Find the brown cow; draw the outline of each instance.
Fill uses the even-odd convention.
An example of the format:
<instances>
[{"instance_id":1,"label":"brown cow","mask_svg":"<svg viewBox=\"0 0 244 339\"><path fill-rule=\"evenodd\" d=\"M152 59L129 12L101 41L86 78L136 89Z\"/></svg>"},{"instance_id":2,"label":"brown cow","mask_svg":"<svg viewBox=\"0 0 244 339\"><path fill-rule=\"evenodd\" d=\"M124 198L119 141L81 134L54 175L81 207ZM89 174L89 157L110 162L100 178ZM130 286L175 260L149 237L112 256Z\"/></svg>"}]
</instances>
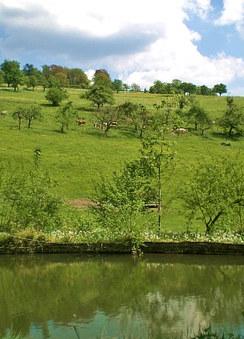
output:
<instances>
[{"instance_id":1,"label":"brown cow","mask_svg":"<svg viewBox=\"0 0 244 339\"><path fill-rule=\"evenodd\" d=\"M85 125L86 123L86 121L82 118L78 118L76 121L76 122L78 125L79 126Z\"/></svg>"}]
</instances>

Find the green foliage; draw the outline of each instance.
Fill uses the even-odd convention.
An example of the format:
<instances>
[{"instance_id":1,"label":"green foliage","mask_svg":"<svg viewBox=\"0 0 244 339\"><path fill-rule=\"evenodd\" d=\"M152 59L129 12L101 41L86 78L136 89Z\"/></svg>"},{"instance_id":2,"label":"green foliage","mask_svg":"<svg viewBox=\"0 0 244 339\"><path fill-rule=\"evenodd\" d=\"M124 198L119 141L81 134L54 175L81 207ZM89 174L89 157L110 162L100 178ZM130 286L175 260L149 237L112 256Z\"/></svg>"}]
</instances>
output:
<instances>
[{"instance_id":1,"label":"green foliage","mask_svg":"<svg viewBox=\"0 0 244 339\"><path fill-rule=\"evenodd\" d=\"M117 126L117 125L119 121L120 114L118 107L111 106L107 106L102 109L102 110L95 114L96 121L95 124L98 127L103 131L105 136L107 136L108 133L111 128Z\"/></svg>"},{"instance_id":2,"label":"green foliage","mask_svg":"<svg viewBox=\"0 0 244 339\"><path fill-rule=\"evenodd\" d=\"M0 197L0 225L1 231L7 231L11 232L19 229L32 228L38 230L47 230L55 229L61 222L59 216L59 212L61 208L61 201L52 192L52 187L54 186L54 182L50 179L49 175L38 166L34 166L29 169L25 168L15 168L11 170L8 168L1 168Z\"/></svg>"},{"instance_id":3,"label":"green foliage","mask_svg":"<svg viewBox=\"0 0 244 339\"><path fill-rule=\"evenodd\" d=\"M112 104L114 103L113 92L111 87L107 85L102 82L95 82L92 86L87 92L86 98L89 100L93 102L93 104L97 106L98 110L105 104Z\"/></svg>"},{"instance_id":4,"label":"green foliage","mask_svg":"<svg viewBox=\"0 0 244 339\"><path fill-rule=\"evenodd\" d=\"M210 163L201 163L196 170L192 179L187 184L183 196L186 207L190 212L189 216L189 220L193 220L195 218L199 219L205 224L206 233L211 233L218 227L224 227L225 229L229 227L243 229L244 225L243 221L244 205L244 170L240 159L233 159L235 160L225 158L217 160L212 159Z\"/></svg>"},{"instance_id":5,"label":"green foliage","mask_svg":"<svg viewBox=\"0 0 244 339\"><path fill-rule=\"evenodd\" d=\"M60 125L60 129L61 133L63 133L68 130L71 123L75 121L75 118L77 118L77 112L74 108L72 102L68 102L67 104L60 108L57 112L56 116L56 120Z\"/></svg>"},{"instance_id":6,"label":"green foliage","mask_svg":"<svg viewBox=\"0 0 244 339\"><path fill-rule=\"evenodd\" d=\"M216 93L217 93L221 96L222 94L227 93L227 88L225 84L219 83L221 84L216 84L213 88L213 92Z\"/></svg>"},{"instance_id":7,"label":"green foliage","mask_svg":"<svg viewBox=\"0 0 244 339\"><path fill-rule=\"evenodd\" d=\"M30 128L33 121L34 120L41 120L42 116L42 114L41 107L38 105L32 105L24 110L24 117L26 121L27 119L27 127Z\"/></svg>"},{"instance_id":8,"label":"green foliage","mask_svg":"<svg viewBox=\"0 0 244 339\"><path fill-rule=\"evenodd\" d=\"M22 123L22 122L25 117L26 110L27 109L23 107L19 107L17 110L12 113L13 120L14 119L18 121L18 128L20 131Z\"/></svg>"},{"instance_id":9,"label":"green foliage","mask_svg":"<svg viewBox=\"0 0 244 339\"><path fill-rule=\"evenodd\" d=\"M46 95L46 99L51 102L52 105L55 106L59 106L62 101L68 98L68 96L67 91L64 90L60 88L56 87L51 87L48 91Z\"/></svg>"},{"instance_id":10,"label":"green foliage","mask_svg":"<svg viewBox=\"0 0 244 339\"><path fill-rule=\"evenodd\" d=\"M219 120L219 125L223 128L224 132L224 133L228 135L228 137L232 137L234 132L237 133L241 134L243 130L244 122L244 114L243 109L237 106L234 102L234 98L232 97L227 97L227 108L224 114Z\"/></svg>"},{"instance_id":11,"label":"green foliage","mask_svg":"<svg viewBox=\"0 0 244 339\"><path fill-rule=\"evenodd\" d=\"M14 89L16 91L18 87L22 82L23 78L23 74L21 70L20 69L20 63L14 60L10 61L11 60L6 60L2 63L1 68L2 72L3 71L4 76L4 80L8 85L9 86L11 85Z\"/></svg>"},{"instance_id":12,"label":"green foliage","mask_svg":"<svg viewBox=\"0 0 244 339\"><path fill-rule=\"evenodd\" d=\"M219 331L215 331L210 327L207 328L203 330L200 330L198 334L195 336L190 338L193 339L241 339L241 336L239 335L235 335L231 333L220 333Z\"/></svg>"},{"instance_id":13,"label":"green foliage","mask_svg":"<svg viewBox=\"0 0 244 339\"><path fill-rule=\"evenodd\" d=\"M113 83L112 81L113 90L114 90L118 93L119 91L123 91L123 84L122 80L116 79L114 79Z\"/></svg>"},{"instance_id":14,"label":"green foliage","mask_svg":"<svg viewBox=\"0 0 244 339\"><path fill-rule=\"evenodd\" d=\"M134 239L139 239L142 234L142 229L146 227L145 222L149 214L147 207L148 204L156 205L158 209L159 223L159 232L161 226L162 188L162 179L168 168L167 164L172 158L172 153L169 149L167 143L151 136L143 140L139 159L130 162L125 165L121 173L114 173L112 181L107 181L103 179L98 186L96 200L99 204L93 210L98 221L102 226L112 228L116 233L129 235Z\"/></svg>"},{"instance_id":15,"label":"green foliage","mask_svg":"<svg viewBox=\"0 0 244 339\"><path fill-rule=\"evenodd\" d=\"M194 100L191 105L191 106L187 112L186 111L185 117L188 123L193 124L194 126L195 131L201 130L201 135L204 135L204 132L209 129L212 125L212 122L207 113L205 109L198 104L200 103L196 101L196 100Z\"/></svg>"}]
</instances>

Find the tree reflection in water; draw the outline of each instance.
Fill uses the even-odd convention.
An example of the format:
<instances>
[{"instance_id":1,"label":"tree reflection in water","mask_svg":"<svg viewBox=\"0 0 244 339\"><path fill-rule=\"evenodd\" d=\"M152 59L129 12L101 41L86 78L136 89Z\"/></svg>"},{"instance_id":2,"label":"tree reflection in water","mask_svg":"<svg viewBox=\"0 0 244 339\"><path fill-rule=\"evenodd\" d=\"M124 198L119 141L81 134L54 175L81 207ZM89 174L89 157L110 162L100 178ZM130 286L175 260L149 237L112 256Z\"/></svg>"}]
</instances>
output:
<instances>
[{"instance_id":1,"label":"tree reflection in water","mask_svg":"<svg viewBox=\"0 0 244 339\"><path fill-rule=\"evenodd\" d=\"M142 260L127 256L95 257L44 256L32 257L0 257L0 337L10 329L17 333L34 338L157 338L185 338L212 324L213 327L244 334L242 313L244 309L244 258L234 257L145 256Z\"/></svg>"}]
</instances>

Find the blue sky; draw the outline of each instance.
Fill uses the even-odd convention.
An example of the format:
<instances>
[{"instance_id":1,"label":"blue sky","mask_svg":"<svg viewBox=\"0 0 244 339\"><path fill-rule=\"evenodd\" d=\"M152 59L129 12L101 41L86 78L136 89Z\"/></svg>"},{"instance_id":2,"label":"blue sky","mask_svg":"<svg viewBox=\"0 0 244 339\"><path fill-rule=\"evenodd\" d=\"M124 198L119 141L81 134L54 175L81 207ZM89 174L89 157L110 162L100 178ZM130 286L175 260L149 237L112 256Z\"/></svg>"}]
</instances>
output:
<instances>
[{"instance_id":1,"label":"blue sky","mask_svg":"<svg viewBox=\"0 0 244 339\"><path fill-rule=\"evenodd\" d=\"M0 61L6 59L18 59L22 64L32 63L38 66L55 63L72 67L80 67L92 75L94 70L98 68L106 68L114 77L118 77L129 83L135 82L144 87L150 86L155 80L170 81L177 78L182 80L210 86L220 82L226 83L231 94L244 95L244 0L125 0L121 2L106 0L91 0L87 1L77 0L62 1L54 0L0 0Z\"/></svg>"}]
</instances>

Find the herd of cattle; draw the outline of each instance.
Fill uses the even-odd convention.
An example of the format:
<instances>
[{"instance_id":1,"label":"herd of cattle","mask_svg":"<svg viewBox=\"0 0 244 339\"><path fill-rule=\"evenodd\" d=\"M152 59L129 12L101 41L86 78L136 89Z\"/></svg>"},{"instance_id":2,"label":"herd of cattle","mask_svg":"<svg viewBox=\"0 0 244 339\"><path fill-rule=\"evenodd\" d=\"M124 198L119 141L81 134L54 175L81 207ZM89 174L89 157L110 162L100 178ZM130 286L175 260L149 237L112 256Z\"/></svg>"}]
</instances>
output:
<instances>
[{"instance_id":1,"label":"herd of cattle","mask_svg":"<svg viewBox=\"0 0 244 339\"><path fill-rule=\"evenodd\" d=\"M93 124L94 128L96 128L102 130L109 126L109 127L114 128L118 126L118 125L117 121L109 121L105 122L95 121ZM172 133L179 136L179 135L183 135L187 133L189 131L185 128L173 128L172 131ZM78 126L82 126L86 125L86 120L83 118L78 118L76 121L76 122Z\"/></svg>"}]
</instances>

